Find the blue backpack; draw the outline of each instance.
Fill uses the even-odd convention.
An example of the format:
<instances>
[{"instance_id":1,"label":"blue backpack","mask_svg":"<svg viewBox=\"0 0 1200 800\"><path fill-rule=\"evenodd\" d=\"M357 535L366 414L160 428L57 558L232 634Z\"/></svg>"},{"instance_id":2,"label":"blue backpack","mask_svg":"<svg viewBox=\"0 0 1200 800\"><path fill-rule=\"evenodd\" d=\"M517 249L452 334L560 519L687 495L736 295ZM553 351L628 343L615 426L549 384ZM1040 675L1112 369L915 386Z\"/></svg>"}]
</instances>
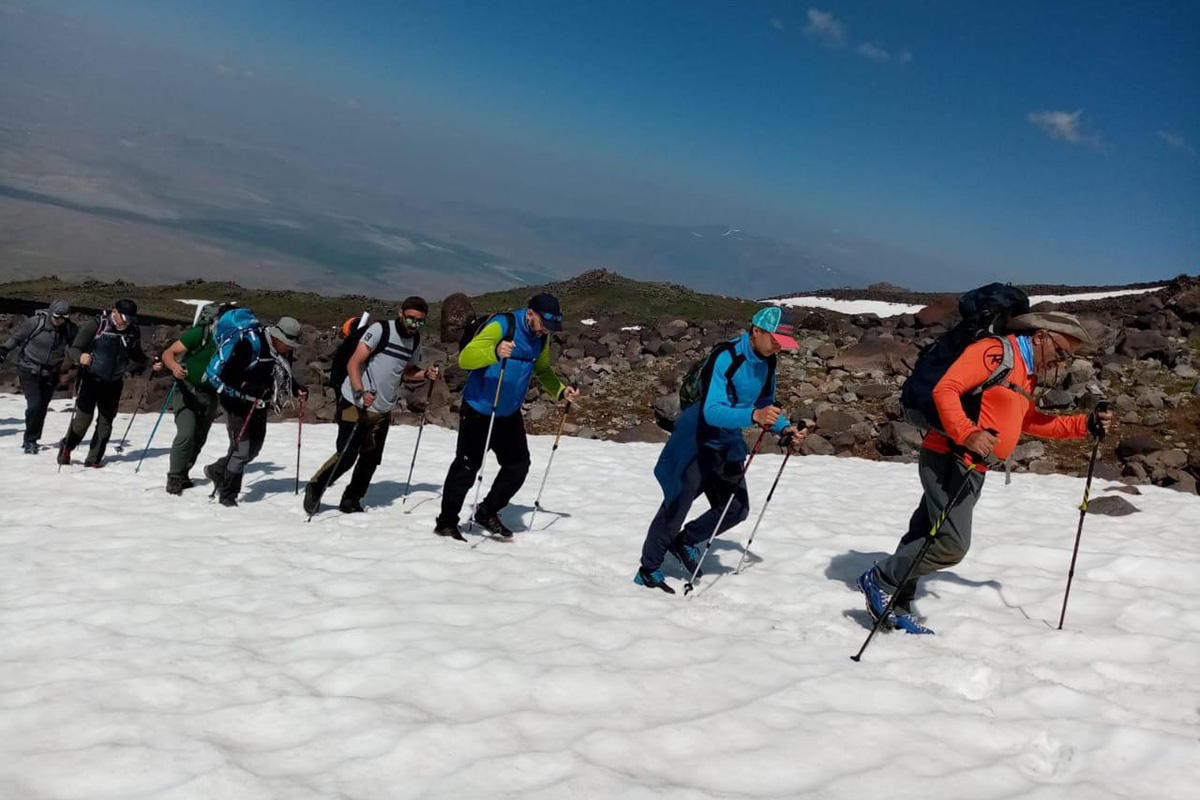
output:
<instances>
[{"instance_id":1,"label":"blue backpack","mask_svg":"<svg viewBox=\"0 0 1200 800\"><path fill-rule=\"evenodd\" d=\"M236 308L220 316L214 325L214 337L216 345L216 352L206 368L205 379L217 391L224 394L240 397L240 392L224 383L220 376L223 369L237 343L243 340L248 340L253 348L252 365L261 360L262 336L262 325L249 309Z\"/></svg>"}]
</instances>

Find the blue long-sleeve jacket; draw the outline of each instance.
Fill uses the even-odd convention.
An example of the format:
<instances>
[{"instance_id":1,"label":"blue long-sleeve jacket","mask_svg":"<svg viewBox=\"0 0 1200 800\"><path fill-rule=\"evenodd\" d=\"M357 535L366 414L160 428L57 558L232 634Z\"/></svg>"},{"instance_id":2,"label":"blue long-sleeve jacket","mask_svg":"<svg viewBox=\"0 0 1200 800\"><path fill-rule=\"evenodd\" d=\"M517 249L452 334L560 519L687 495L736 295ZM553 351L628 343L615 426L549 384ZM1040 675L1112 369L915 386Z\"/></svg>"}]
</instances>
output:
<instances>
[{"instance_id":1,"label":"blue long-sleeve jacket","mask_svg":"<svg viewBox=\"0 0 1200 800\"><path fill-rule=\"evenodd\" d=\"M747 454L742 428L754 426L752 416L756 408L774 404L776 387L774 377L770 386L764 388L770 371L768 362L753 350L748 332L735 339L733 352L722 352L715 359L710 379L701 400L683 412L660 456L654 471L668 503L673 501L681 490L683 473L702 447L720 451L726 461L742 462ZM771 430L779 434L792 423L783 414ZM726 376L735 355L742 357L742 362L730 381ZM730 393L730 382L735 391Z\"/></svg>"}]
</instances>

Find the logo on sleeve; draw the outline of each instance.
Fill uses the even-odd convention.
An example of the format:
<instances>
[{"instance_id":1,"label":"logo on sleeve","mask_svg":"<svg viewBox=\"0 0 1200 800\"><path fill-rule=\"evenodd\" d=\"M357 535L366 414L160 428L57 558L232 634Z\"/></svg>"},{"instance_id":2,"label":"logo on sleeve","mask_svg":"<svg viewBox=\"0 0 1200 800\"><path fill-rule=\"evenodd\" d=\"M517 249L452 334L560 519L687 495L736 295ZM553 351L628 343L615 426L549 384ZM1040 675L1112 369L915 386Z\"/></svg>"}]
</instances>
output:
<instances>
[{"instance_id":1,"label":"logo on sleeve","mask_svg":"<svg viewBox=\"0 0 1200 800\"><path fill-rule=\"evenodd\" d=\"M983 358L984 365L990 372L1001 366L1003 362L1003 345L996 344L989 347L984 351Z\"/></svg>"}]
</instances>

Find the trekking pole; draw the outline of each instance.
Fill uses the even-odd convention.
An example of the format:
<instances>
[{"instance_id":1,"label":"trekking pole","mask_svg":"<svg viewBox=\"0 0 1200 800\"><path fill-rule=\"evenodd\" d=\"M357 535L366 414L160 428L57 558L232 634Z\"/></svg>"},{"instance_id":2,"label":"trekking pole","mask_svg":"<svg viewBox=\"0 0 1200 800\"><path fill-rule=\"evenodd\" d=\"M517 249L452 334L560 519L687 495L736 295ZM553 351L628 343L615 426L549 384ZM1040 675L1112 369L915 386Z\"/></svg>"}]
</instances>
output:
<instances>
[{"instance_id":1,"label":"trekking pole","mask_svg":"<svg viewBox=\"0 0 1200 800\"><path fill-rule=\"evenodd\" d=\"M410 464L410 468L406 482L405 490L402 499L402 506L405 504L410 491L411 483L422 435L427 419L430 404L434 386L434 381L429 381L429 386L427 390L426 404L421 419L412 457Z\"/></svg>"},{"instance_id":2,"label":"trekking pole","mask_svg":"<svg viewBox=\"0 0 1200 800\"><path fill-rule=\"evenodd\" d=\"M540 500L545 487L556 452L558 450L560 440L565 424L568 415L571 409L571 402L568 401L563 411L547 465L534 505L528 528L532 529L536 515L541 509Z\"/></svg>"},{"instance_id":3,"label":"trekking pole","mask_svg":"<svg viewBox=\"0 0 1200 800\"><path fill-rule=\"evenodd\" d=\"M705 546L704 550L684 588L684 596L688 595L694 588L693 584L700 569L722 524L728 513L740 485L740 479L743 479L749 467L760 448L768 429L764 428L759 435L740 474L739 485L730 495L718 520Z\"/></svg>"},{"instance_id":4,"label":"trekking pole","mask_svg":"<svg viewBox=\"0 0 1200 800\"><path fill-rule=\"evenodd\" d=\"M145 401L148 397L151 387L150 383L153 377L153 373L147 379L146 386L131 416L126 429L118 443L114 448L115 452L119 454L123 453L127 442L127 437L131 429L132 425Z\"/></svg>"},{"instance_id":5,"label":"trekking pole","mask_svg":"<svg viewBox=\"0 0 1200 800\"><path fill-rule=\"evenodd\" d=\"M324 491L327 490L334 480L332 476L336 475L345 455L350 449L354 442L354 439L362 426L361 421L356 421L347 439L345 446L338 453L332 469L321 478L325 486L320 487L320 494L323 495ZM320 508L320 504L318 500L317 508L307 516L306 523L310 523L312 519Z\"/></svg>"},{"instance_id":6,"label":"trekking pole","mask_svg":"<svg viewBox=\"0 0 1200 800\"><path fill-rule=\"evenodd\" d=\"M1083 498L1080 508L1080 516L1068 576L1060 618L1057 629L1062 630L1079 548L1084 520L1087 512L1092 479L1099 448L1105 434L1101 427L1099 433L1095 436L1089 462ZM1099 401L1095 408L1097 413L1107 410L1108 405L1107 401Z\"/></svg>"},{"instance_id":7,"label":"trekking pole","mask_svg":"<svg viewBox=\"0 0 1200 800\"><path fill-rule=\"evenodd\" d=\"M955 494L943 509L934 524L929 534L903 577L900 581L896 592L892 594L884 610L876 620L867 637L857 653L850 658L856 662L860 662L863 654L881 626L891 613L901 589L907 584L910 577L917 567L921 563L953 507L957 504L970 484L970 472L982 469L982 465L972 461L968 466L968 474L963 476L963 480ZM988 432L998 435L990 429Z\"/></svg>"},{"instance_id":8,"label":"trekking pole","mask_svg":"<svg viewBox=\"0 0 1200 800\"><path fill-rule=\"evenodd\" d=\"M767 508L773 497L776 488L791 456L794 452L789 444L780 467L770 489L754 525L749 538L745 546L741 557L734 571L735 575L739 573L743 563L750 550L750 548L764 516Z\"/></svg>"},{"instance_id":9,"label":"trekking pole","mask_svg":"<svg viewBox=\"0 0 1200 800\"><path fill-rule=\"evenodd\" d=\"M237 449L247 430L254 414L258 409L260 403L262 403L266 395L272 389L268 388L260 397L253 401L239 432L232 442L230 450L230 454ZM210 499L215 497L219 489L218 485L214 483L213 491L210 494Z\"/></svg>"},{"instance_id":10,"label":"trekking pole","mask_svg":"<svg viewBox=\"0 0 1200 800\"><path fill-rule=\"evenodd\" d=\"M171 402L174 394L178 385L178 381L174 381L171 386L145 446L135 469L135 475L140 471L140 467L146 456L164 414Z\"/></svg>"},{"instance_id":11,"label":"trekking pole","mask_svg":"<svg viewBox=\"0 0 1200 800\"><path fill-rule=\"evenodd\" d=\"M476 489L471 516L468 525L468 532L473 532L474 519L478 506L480 493L484 478L485 467L496 415L496 410L498 405L508 358L501 359L499 376L484 447L476 484Z\"/></svg>"},{"instance_id":12,"label":"trekking pole","mask_svg":"<svg viewBox=\"0 0 1200 800\"><path fill-rule=\"evenodd\" d=\"M297 444L296 455L296 473L294 495L298 495L299 491L302 433L305 399L302 395L300 399L300 403L298 421Z\"/></svg>"}]
</instances>

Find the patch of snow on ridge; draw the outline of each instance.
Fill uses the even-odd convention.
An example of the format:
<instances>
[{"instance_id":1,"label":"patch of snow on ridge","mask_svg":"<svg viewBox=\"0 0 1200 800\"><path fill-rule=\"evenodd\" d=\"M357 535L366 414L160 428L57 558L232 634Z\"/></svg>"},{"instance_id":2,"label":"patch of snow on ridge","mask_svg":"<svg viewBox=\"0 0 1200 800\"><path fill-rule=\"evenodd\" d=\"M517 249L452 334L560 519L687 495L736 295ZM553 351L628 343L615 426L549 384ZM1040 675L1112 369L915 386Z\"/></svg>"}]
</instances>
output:
<instances>
[{"instance_id":1,"label":"patch of snow on ridge","mask_svg":"<svg viewBox=\"0 0 1200 800\"><path fill-rule=\"evenodd\" d=\"M826 297L800 296L762 301L786 307L820 308L850 315L865 314L875 314L881 318L920 311L925 305L917 305L869 300L845 300ZM1031 305L1043 302L1063 303L1096 300L1124 296L1145 294L1160 291L1163 287L1152 288L1113 290L1114 291L1055 295L1037 295L1029 297Z\"/></svg>"},{"instance_id":2,"label":"patch of snow on ridge","mask_svg":"<svg viewBox=\"0 0 1200 800\"><path fill-rule=\"evenodd\" d=\"M581 320L581 324L588 326L592 326L597 324L597 320L592 318L589 318Z\"/></svg>"},{"instance_id":3,"label":"patch of snow on ridge","mask_svg":"<svg viewBox=\"0 0 1200 800\"><path fill-rule=\"evenodd\" d=\"M308 525L294 489L296 423L272 423L235 510L212 503L199 467L223 455L228 437L218 424L194 472L199 486L175 498L163 492L174 419L166 414L139 474L133 471L157 415L139 414L130 433L131 449L96 471L76 464L57 473L52 451L28 457L17 449L24 399L0 394L0 642L0 796L29 800L112 797L228 798L609 797L933 797L1192 798L1195 793L1200 660L1200 594L1187 590L1200 568L1200 499L1154 486L1141 487L1133 517L1087 516L1064 632L1056 627L1084 484L1080 478L1023 474L987 483L975 513L976 541L963 563L927 580L914 605L939 635L879 634L859 665L849 660L868 632L855 577L893 549L920 495L915 466L830 457L791 458L741 574L732 575L751 521L718 537L692 596L669 595L632 584L646 529L662 498L651 473L662 446L562 439L533 531L524 529L554 437L530 436L531 477L501 516L517 531L513 542L456 542L433 535L441 484L455 452L456 432L426 426L407 504L398 502L417 435L416 426L394 426L362 514L341 515L334 508L349 475L326 494L324 510ZM334 451L336 427L304 425L301 477L306 478ZM763 452L747 473L753 521L782 457ZM46 430L65 429L69 399L55 399ZM687 577L670 556L664 570L677 591ZM1092 497L1117 484L1096 480Z\"/></svg>"}]
</instances>

